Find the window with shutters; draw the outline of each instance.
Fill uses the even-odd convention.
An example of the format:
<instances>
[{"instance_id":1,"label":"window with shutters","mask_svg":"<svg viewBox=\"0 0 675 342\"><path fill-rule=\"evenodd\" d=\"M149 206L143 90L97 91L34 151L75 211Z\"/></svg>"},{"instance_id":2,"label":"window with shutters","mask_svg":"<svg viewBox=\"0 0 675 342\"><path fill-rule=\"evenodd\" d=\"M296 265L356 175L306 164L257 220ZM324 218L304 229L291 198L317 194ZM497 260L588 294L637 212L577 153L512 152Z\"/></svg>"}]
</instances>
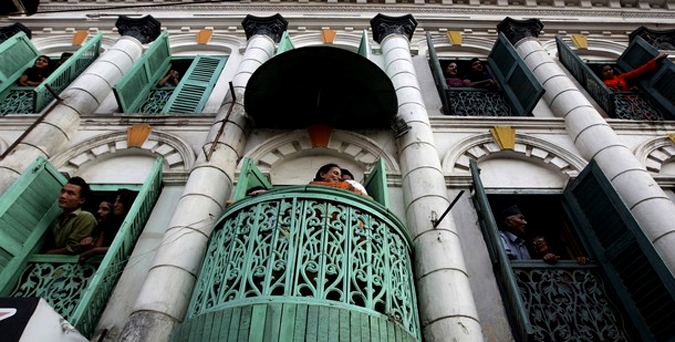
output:
<instances>
[{"instance_id":1,"label":"window with shutters","mask_svg":"<svg viewBox=\"0 0 675 342\"><path fill-rule=\"evenodd\" d=\"M663 60L656 71L646 74L629 84L630 91L619 91L611 89L605 85L600 71L605 64L613 67L615 75L636 69L658 55L658 51L637 35L624 52L616 61L596 62L590 63L583 61L561 37L556 37L559 60L611 118L634 120L675 120L675 64L669 60Z\"/></svg>"},{"instance_id":2,"label":"window with shutters","mask_svg":"<svg viewBox=\"0 0 675 342\"><path fill-rule=\"evenodd\" d=\"M23 32L19 32L11 38L0 44L0 115L37 113L41 111L54 100L51 90L58 94L62 91L84 71L99 55L102 32L91 38L84 44L63 64L58 64L60 56L51 56L50 69L54 70L39 86L19 86L18 81L28 67L32 67L40 52Z\"/></svg>"},{"instance_id":3,"label":"window with shutters","mask_svg":"<svg viewBox=\"0 0 675 342\"><path fill-rule=\"evenodd\" d=\"M596 163L592 161L562 193L546 195L522 195L527 192L519 189L518 194L507 195L497 189L483 189L476 161L471 161L474 188L473 199L479 218L480 225L515 338L519 341L587 340L638 341L657 341L670 340L675 337L675 280ZM502 210L514 204L519 206L527 221L526 240L536 235L543 235L551 245L553 252L562 258L555 264L549 264L539 259L530 244L531 260L509 260L500 241L496 219ZM590 262L582 266L573 259L581 255L590 257Z\"/></svg>"},{"instance_id":4,"label":"window with shutters","mask_svg":"<svg viewBox=\"0 0 675 342\"><path fill-rule=\"evenodd\" d=\"M429 63L443 107L442 112L447 115L470 116L531 116L534 108L545 91L517 53L512 45L504 35L500 34L487 59L483 63L496 83L497 88L478 88L461 86L457 87L453 86L451 81L446 80L445 70L450 63L456 63L459 69L458 77L462 78L470 69L470 62L462 59L440 59L437 54L430 33L427 33L427 42L429 50Z\"/></svg>"},{"instance_id":5,"label":"window with shutters","mask_svg":"<svg viewBox=\"0 0 675 342\"><path fill-rule=\"evenodd\" d=\"M91 258L84 263L78 263L79 255L51 255L40 254L43 244L54 221L61 212L57 204L58 193L67 179L43 158L38 158L0 198L0 252L0 297L42 297L61 315L86 336L90 336L124 267L161 191L162 177L162 159L158 157L152 170L143 184L105 185L91 184L93 194L84 209L91 210L98 206L97 200L113 195L118 188L124 188L139 192L105 255Z\"/></svg>"},{"instance_id":6,"label":"window with shutters","mask_svg":"<svg viewBox=\"0 0 675 342\"><path fill-rule=\"evenodd\" d=\"M155 40L144 54L124 76L112 87L121 111L128 114L140 113L145 114L190 114L202 112L221 72L227 61L227 56L204 56L200 55L192 58L185 58L171 57L168 42L168 35L166 31ZM171 70L177 71L180 75L180 81L176 85L169 83L159 87L158 82Z\"/></svg>"}]
</instances>

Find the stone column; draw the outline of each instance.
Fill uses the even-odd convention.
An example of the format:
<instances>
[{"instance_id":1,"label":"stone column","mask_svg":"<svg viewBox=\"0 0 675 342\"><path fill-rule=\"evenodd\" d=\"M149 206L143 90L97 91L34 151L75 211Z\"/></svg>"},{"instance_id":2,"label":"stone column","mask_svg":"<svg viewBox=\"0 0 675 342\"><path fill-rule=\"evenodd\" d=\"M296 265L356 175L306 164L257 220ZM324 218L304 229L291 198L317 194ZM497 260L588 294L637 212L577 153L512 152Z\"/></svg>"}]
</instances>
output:
<instances>
[{"instance_id":1,"label":"stone column","mask_svg":"<svg viewBox=\"0 0 675 342\"><path fill-rule=\"evenodd\" d=\"M255 70L274 55L275 45L280 39L287 26L286 20L278 14L267 18L259 18L249 15L241 22L247 34L248 44L244 56L233 79L236 101L229 98L221 108L203 146L202 152L190 174L183 195L179 201L152 266L144 282L133 311L121 335L121 341L167 341L175 326L184 320L187 308L214 223L224 210L224 205L231 192L236 166L245 146L248 130L243 98L246 84Z\"/></svg>"},{"instance_id":2,"label":"stone column","mask_svg":"<svg viewBox=\"0 0 675 342\"><path fill-rule=\"evenodd\" d=\"M394 85L399 103L397 118L403 120L410 128L409 132L398 139L407 227L413 240L414 268L423 337L424 341L483 341L482 332L469 282L459 238L453 218L450 214L434 229L431 220L433 211L439 216L449 205L444 177L430 124L410 52L409 41L417 24L416 20L410 15L399 17L389 17L379 14L371 20L374 39L381 44L385 65L385 70Z\"/></svg>"},{"instance_id":3,"label":"stone column","mask_svg":"<svg viewBox=\"0 0 675 342\"><path fill-rule=\"evenodd\" d=\"M507 36L546 91L542 98L556 116L564 118L568 134L583 157L588 160L595 159L641 227L660 253L671 272L675 272L675 205L668 197L627 146L622 143L615 132L581 92L575 86L558 65L543 48L536 38L543 26L539 20L517 21L507 18L498 25L498 29Z\"/></svg>"},{"instance_id":4,"label":"stone column","mask_svg":"<svg viewBox=\"0 0 675 342\"><path fill-rule=\"evenodd\" d=\"M61 151L77 132L81 115L92 113L110 93L114 85L124 73L128 71L143 53L143 45L152 42L159 36L161 24L150 15L137 19L131 19L121 15L118 19L116 25L122 37L90 66L59 95L64 100L50 108L43 118L0 163L0 194L4 192L33 161L39 156L49 157Z\"/></svg>"}]
</instances>

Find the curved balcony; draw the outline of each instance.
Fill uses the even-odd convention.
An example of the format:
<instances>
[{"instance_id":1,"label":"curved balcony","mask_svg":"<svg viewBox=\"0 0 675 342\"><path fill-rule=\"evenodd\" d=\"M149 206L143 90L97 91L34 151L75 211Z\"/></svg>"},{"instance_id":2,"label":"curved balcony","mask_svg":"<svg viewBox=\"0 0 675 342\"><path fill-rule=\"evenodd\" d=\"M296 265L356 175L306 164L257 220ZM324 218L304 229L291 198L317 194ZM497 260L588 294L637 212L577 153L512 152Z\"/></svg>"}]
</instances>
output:
<instances>
[{"instance_id":1,"label":"curved balcony","mask_svg":"<svg viewBox=\"0 0 675 342\"><path fill-rule=\"evenodd\" d=\"M193 294L185 322L174 332L173 340L226 340L230 341L253 340L269 341L308 340L327 341L329 336L350 341L421 341L412 270L410 242L400 221L384 207L368 199L343 190L309 185L275 189L255 197L244 198L230 207L216 225Z\"/></svg>"}]
</instances>

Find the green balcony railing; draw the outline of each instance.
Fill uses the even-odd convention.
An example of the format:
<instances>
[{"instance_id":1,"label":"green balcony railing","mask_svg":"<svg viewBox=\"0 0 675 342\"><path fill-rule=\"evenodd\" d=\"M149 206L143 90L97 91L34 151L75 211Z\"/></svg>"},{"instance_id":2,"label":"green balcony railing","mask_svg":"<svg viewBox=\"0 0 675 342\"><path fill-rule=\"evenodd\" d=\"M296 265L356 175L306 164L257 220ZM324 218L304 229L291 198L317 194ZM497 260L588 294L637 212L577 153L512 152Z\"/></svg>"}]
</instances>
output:
<instances>
[{"instance_id":1,"label":"green balcony railing","mask_svg":"<svg viewBox=\"0 0 675 342\"><path fill-rule=\"evenodd\" d=\"M162 181L161 172L162 158L155 162L155 171L146 180L115 237L113 242L105 256L92 258L83 264L78 264L78 255L52 255L36 254L29 257L17 283L8 295L12 297L42 297L60 314L74 326L85 336L91 336L127 261L159 195ZM134 189L133 185L124 187Z\"/></svg>"},{"instance_id":2,"label":"green balcony railing","mask_svg":"<svg viewBox=\"0 0 675 342\"><path fill-rule=\"evenodd\" d=\"M510 107L501 92L494 90L490 90L477 88L463 87L444 88L444 94L447 99L443 102L449 103L449 111L448 115L469 116L514 116Z\"/></svg>"},{"instance_id":3,"label":"green balcony railing","mask_svg":"<svg viewBox=\"0 0 675 342\"><path fill-rule=\"evenodd\" d=\"M384 207L368 199L346 191L318 186L293 186L269 191L259 196L246 198L231 206L216 225L195 287L185 323L172 335L175 341L217 339L236 341L254 334L264 334L264 340L316 340L334 333L348 341L361 340L366 341L421 341L411 262L410 242L401 222ZM193 329L206 321L220 327L197 337Z\"/></svg>"},{"instance_id":4,"label":"green balcony railing","mask_svg":"<svg viewBox=\"0 0 675 342\"><path fill-rule=\"evenodd\" d=\"M590 264L582 266L574 261L560 261L555 265L550 265L540 261L522 261L516 260L511 262L516 281L533 329L532 340L537 341L629 341L621 314L608 295L597 266Z\"/></svg>"},{"instance_id":5,"label":"green balcony railing","mask_svg":"<svg viewBox=\"0 0 675 342\"><path fill-rule=\"evenodd\" d=\"M38 113L42 111L48 104L54 100L54 96L47 88L47 86L51 87L57 94L61 92L90 65L98 58L100 51L100 45L103 34L99 33L76 51L69 59L60 66L43 82L39 85L35 87L25 87L16 85L12 86L1 95L2 99L0 102L0 115L9 114L23 114Z\"/></svg>"}]
</instances>

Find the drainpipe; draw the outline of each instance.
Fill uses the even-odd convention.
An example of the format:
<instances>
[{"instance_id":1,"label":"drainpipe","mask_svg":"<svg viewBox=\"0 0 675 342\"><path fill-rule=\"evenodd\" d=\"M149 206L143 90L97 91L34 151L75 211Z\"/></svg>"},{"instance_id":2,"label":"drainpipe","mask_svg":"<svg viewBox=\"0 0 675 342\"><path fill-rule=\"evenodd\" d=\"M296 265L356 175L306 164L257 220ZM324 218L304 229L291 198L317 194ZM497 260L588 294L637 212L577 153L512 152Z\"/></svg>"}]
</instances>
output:
<instances>
[{"instance_id":1,"label":"drainpipe","mask_svg":"<svg viewBox=\"0 0 675 342\"><path fill-rule=\"evenodd\" d=\"M374 40L380 43L385 63L385 70L395 88L399 104L397 117L410 126L409 132L398 139L398 147L402 175L407 227L413 240L414 268L423 338L426 342L447 341L484 341L463 257L461 244L452 215L447 217L434 228L432 212L440 214L449 206L444 176L411 55L409 43L417 23L411 14L400 17L390 17L379 14L371 20Z\"/></svg>"},{"instance_id":2,"label":"drainpipe","mask_svg":"<svg viewBox=\"0 0 675 342\"><path fill-rule=\"evenodd\" d=\"M499 31L503 32L514 45L519 54L546 90L543 99L556 116L564 118L568 134L583 157L588 160L595 159L641 227L644 232L659 252L671 272L675 274L675 214L675 205L660 187L628 147L622 143L611 127L586 98L575 86L558 65L543 48L536 38L543 26L538 19L519 21L507 18L498 25Z\"/></svg>"}]
</instances>

